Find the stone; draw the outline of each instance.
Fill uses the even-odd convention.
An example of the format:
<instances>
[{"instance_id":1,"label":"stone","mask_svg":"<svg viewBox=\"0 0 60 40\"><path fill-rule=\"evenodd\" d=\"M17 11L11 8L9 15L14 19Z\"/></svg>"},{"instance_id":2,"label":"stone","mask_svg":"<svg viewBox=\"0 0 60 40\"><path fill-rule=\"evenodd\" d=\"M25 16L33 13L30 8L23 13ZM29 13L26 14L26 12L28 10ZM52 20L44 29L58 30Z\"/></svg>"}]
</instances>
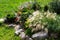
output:
<instances>
[{"instance_id":1,"label":"stone","mask_svg":"<svg viewBox=\"0 0 60 40\"><path fill-rule=\"evenodd\" d=\"M34 40L32 38L28 38L25 40Z\"/></svg>"},{"instance_id":2,"label":"stone","mask_svg":"<svg viewBox=\"0 0 60 40\"><path fill-rule=\"evenodd\" d=\"M42 39L47 37L49 35L45 32L39 32L34 34L33 33L32 38L37 40Z\"/></svg>"},{"instance_id":3,"label":"stone","mask_svg":"<svg viewBox=\"0 0 60 40\"><path fill-rule=\"evenodd\" d=\"M0 21L0 22L4 22L5 20L5 18L1 18Z\"/></svg>"},{"instance_id":4,"label":"stone","mask_svg":"<svg viewBox=\"0 0 60 40\"><path fill-rule=\"evenodd\" d=\"M34 40L31 38L29 38L29 40Z\"/></svg>"},{"instance_id":5,"label":"stone","mask_svg":"<svg viewBox=\"0 0 60 40\"><path fill-rule=\"evenodd\" d=\"M26 37L24 40L32 40L34 39L30 38L27 34Z\"/></svg>"},{"instance_id":6,"label":"stone","mask_svg":"<svg viewBox=\"0 0 60 40\"><path fill-rule=\"evenodd\" d=\"M19 35L19 33L23 32L23 29L20 29L14 32L16 33L14 34Z\"/></svg>"},{"instance_id":7,"label":"stone","mask_svg":"<svg viewBox=\"0 0 60 40\"><path fill-rule=\"evenodd\" d=\"M16 32L18 30L22 27L20 25L16 25L14 29L15 29Z\"/></svg>"},{"instance_id":8,"label":"stone","mask_svg":"<svg viewBox=\"0 0 60 40\"><path fill-rule=\"evenodd\" d=\"M9 24L8 26L11 27L17 26L13 24Z\"/></svg>"},{"instance_id":9,"label":"stone","mask_svg":"<svg viewBox=\"0 0 60 40\"><path fill-rule=\"evenodd\" d=\"M26 37L25 33L23 32L21 32L19 36L20 37L22 38L20 39L25 39Z\"/></svg>"}]
</instances>

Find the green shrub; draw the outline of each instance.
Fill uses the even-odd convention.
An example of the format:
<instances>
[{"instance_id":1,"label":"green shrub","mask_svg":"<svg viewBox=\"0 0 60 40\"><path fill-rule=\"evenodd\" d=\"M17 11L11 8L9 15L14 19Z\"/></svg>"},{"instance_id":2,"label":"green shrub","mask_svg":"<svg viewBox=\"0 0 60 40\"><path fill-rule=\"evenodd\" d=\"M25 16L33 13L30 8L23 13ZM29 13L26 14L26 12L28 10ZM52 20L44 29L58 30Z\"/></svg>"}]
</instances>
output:
<instances>
[{"instance_id":1,"label":"green shrub","mask_svg":"<svg viewBox=\"0 0 60 40\"><path fill-rule=\"evenodd\" d=\"M48 5L45 5L44 8L45 13L48 9Z\"/></svg>"},{"instance_id":2,"label":"green shrub","mask_svg":"<svg viewBox=\"0 0 60 40\"><path fill-rule=\"evenodd\" d=\"M29 36L33 35L32 34L31 30L33 29L29 28L27 29L26 29L25 33Z\"/></svg>"},{"instance_id":3,"label":"green shrub","mask_svg":"<svg viewBox=\"0 0 60 40\"><path fill-rule=\"evenodd\" d=\"M23 26L25 26L25 22L26 20L29 16L30 15L32 14L33 10L27 10L27 11L22 13L21 15L21 19L20 20L23 24Z\"/></svg>"},{"instance_id":4,"label":"green shrub","mask_svg":"<svg viewBox=\"0 0 60 40\"><path fill-rule=\"evenodd\" d=\"M14 23L15 15L13 14L8 14L6 18L7 20L6 21L10 23Z\"/></svg>"},{"instance_id":5,"label":"green shrub","mask_svg":"<svg viewBox=\"0 0 60 40\"><path fill-rule=\"evenodd\" d=\"M58 15L60 12L60 1L58 0L52 0L54 1L50 2L49 6L50 5L49 9L50 7L50 11L56 12Z\"/></svg>"},{"instance_id":6,"label":"green shrub","mask_svg":"<svg viewBox=\"0 0 60 40\"><path fill-rule=\"evenodd\" d=\"M48 18L47 22L48 21L47 27L50 33L51 31L51 33L54 32L52 33L56 32L58 31L56 31L58 27L58 22L55 20L51 20L53 19L49 20Z\"/></svg>"},{"instance_id":7,"label":"green shrub","mask_svg":"<svg viewBox=\"0 0 60 40\"><path fill-rule=\"evenodd\" d=\"M4 23L0 22L0 26Z\"/></svg>"},{"instance_id":8,"label":"green shrub","mask_svg":"<svg viewBox=\"0 0 60 40\"><path fill-rule=\"evenodd\" d=\"M34 2L31 7L33 10L41 10L41 7L39 2Z\"/></svg>"}]
</instances>

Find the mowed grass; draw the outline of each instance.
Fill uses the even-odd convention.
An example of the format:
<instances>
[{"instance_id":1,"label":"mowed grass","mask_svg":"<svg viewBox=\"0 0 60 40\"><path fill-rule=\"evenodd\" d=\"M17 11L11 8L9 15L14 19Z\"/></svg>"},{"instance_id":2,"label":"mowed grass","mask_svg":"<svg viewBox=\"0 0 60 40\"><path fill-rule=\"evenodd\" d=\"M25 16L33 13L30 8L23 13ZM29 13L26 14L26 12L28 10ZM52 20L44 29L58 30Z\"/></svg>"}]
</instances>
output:
<instances>
[{"instance_id":1,"label":"mowed grass","mask_svg":"<svg viewBox=\"0 0 60 40\"><path fill-rule=\"evenodd\" d=\"M25 2L26 2L31 0L0 0L0 18L4 18L7 14L16 13L14 11L18 10L18 6L21 4ZM0 26L0 40L20 40L20 37L14 35L14 31L15 33L14 28L10 28L6 26ZM41 2L41 6L42 4L43 6L48 4L51 0L38 0L36 1Z\"/></svg>"},{"instance_id":2,"label":"mowed grass","mask_svg":"<svg viewBox=\"0 0 60 40\"><path fill-rule=\"evenodd\" d=\"M15 32L13 28L12 27L4 26L0 26L0 40L20 40L20 37L17 36L13 33Z\"/></svg>"},{"instance_id":3,"label":"mowed grass","mask_svg":"<svg viewBox=\"0 0 60 40\"><path fill-rule=\"evenodd\" d=\"M29 1L27 0L0 0L0 18L3 17L5 17L7 15L5 14L14 13L14 11L18 10L17 6L18 8L18 4L19 5L24 2Z\"/></svg>"}]
</instances>

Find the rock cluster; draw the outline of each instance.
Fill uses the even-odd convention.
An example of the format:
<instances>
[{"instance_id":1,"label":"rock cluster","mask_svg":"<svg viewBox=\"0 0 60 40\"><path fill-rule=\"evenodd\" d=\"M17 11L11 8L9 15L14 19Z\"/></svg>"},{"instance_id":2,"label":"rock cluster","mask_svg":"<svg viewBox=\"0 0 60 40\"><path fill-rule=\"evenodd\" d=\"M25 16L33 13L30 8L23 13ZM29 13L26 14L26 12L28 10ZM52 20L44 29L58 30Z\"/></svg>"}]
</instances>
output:
<instances>
[{"instance_id":1,"label":"rock cluster","mask_svg":"<svg viewBox=\"0 0 60 40\"><path fill-rule=\"evenodd\" d=\"M32 39L37 40L39 40L43 38L47 38L48 34L48 32L43 31L43 30L36 33L34 33L30 38L29 36L25 34L25 30L23 28L22 29L20 25L16 25L14 29L15 29L15 33L17 36L18 34L20 38L21 37L22 40L34 40Z\"/></svg>"}]
</instances>

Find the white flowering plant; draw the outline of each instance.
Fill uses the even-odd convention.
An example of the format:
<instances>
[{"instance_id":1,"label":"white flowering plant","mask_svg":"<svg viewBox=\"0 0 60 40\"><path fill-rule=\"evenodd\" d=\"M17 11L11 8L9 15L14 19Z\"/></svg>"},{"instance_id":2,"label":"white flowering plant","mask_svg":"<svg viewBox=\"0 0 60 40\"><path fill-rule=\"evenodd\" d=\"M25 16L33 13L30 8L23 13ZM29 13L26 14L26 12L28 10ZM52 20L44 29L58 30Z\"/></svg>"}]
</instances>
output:
<instances>
[{"instance_id":1,"label":"white flowering plant","mask_svg":"<svg viewBox=\"0 0 60 40\"><path fill-rule=\"evenodd\" d=\"M25 21L25 25L27 28L31 28L32 29L31 32L38 31L46 27L47 28L49 32L56 32L60 30L60 26L59 28L60 24L59 25L60 21L57 20L60 20L58 16L57 18L58 15L56 13L44 12L44 13L37 11L36 11L32 13L32 16L31 14L29 18L28 16L26 23ZM34 15L34 13L35 13L35 14Z\"/></svg>"}]
</instances>

